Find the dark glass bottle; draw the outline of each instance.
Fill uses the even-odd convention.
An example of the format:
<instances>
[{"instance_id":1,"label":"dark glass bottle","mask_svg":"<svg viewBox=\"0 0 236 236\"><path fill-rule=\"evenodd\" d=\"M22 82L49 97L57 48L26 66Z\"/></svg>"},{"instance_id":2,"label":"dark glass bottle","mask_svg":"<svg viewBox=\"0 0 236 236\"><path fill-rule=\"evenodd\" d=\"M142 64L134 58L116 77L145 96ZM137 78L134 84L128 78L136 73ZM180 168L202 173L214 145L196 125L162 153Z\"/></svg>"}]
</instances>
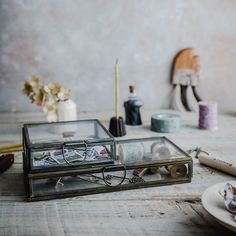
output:
<instances>
[{"instance_id":1,"label":"dark glass bottle","mask_svg":"<svg viewBox=\"0 0 236 236\"><path fill-rule=\"evenodd\" d=\"M141 115L140 112L140 108L141 108L143 104L141 100L137 98L135 91L135 86L131 85L129 87L129 93L128 100L124 102L125 114L125 123L128 125L134 125L132 126L138 125L142 125Z\"/></svg>"}]
</instances>

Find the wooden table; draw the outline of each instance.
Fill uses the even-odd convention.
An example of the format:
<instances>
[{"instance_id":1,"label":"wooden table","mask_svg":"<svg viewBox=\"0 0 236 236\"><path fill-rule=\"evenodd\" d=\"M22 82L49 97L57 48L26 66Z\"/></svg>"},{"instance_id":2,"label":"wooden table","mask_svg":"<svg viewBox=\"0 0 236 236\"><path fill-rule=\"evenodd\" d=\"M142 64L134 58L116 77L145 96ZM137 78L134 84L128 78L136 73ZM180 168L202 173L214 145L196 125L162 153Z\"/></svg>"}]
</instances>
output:
<instances>
[{"instance_id":1,"label":"wooden table","mask_svg":"<svg viewBox=\"0 0 236 236\"><path fill-rule=\"evenodd\" d=\"M214 221L203 208L201 201L201 194L210 186L217 183L236 179L232 176L226 175L212 169L199 165L198 161L194 159L194 172L192 183L117 192L55 200L36 202L25 202L22 165L22 155L18 154L12 167L1 175L0 184L0 235L27 235L32 236L37 235L41 236L56 235L120 235L169 235L235 235ZM182 116L183 126L180 132L165 135L185 150L199 146L214 155L220 157L230 157L235 156L236 148L236 117L228 115L219 115L219 130L214 132L198 130L197 125L197 113L183 113ZM21 127L24 122L43 120L42 114L0 114L0 144L2 145L21 142ZM127 127L127 137L149 137L162 135L149 130L149 120L141 127ZM111 114L81 113L78 118L99 118L107 126ZM150 117L150 113L146 113L145 117Z\"/></svg>"}]
</instances>

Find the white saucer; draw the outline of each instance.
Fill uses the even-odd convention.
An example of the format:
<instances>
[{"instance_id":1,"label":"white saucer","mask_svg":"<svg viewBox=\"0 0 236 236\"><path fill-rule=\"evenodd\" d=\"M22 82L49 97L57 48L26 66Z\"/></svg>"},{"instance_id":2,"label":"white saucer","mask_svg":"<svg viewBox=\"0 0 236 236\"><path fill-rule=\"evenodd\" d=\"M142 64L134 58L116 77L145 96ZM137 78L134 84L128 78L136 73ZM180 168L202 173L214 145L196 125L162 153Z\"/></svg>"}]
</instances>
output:
<instances>
[{"instance_id":1,"label":"white saucer","mask_svg":"<svg viewBox=\"0 0 236 236\"><path fill-rule=\"evenodd\" d=\"M226 183L230 183L235 186L236 186L236 181L229 181L217 184L210 187L203 193L202 198L202 203L207 212L221 224L227 228L235 232L236 232L236 221L234 221L233 216L230 212L227 211L225 206L224 203L223 195L222 194L224 190Z\"/></svg>"}]
</instances>

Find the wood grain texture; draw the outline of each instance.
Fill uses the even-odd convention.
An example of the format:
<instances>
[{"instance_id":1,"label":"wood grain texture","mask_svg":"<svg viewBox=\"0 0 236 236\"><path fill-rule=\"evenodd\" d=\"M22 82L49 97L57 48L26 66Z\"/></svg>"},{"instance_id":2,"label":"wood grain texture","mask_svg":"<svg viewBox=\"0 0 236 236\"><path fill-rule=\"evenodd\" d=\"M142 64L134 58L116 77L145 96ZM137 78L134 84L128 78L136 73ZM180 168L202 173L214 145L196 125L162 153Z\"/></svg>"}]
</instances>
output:
<instances>
[{"instance_id":1,"label":"wood grain texture","mask_svg":"<svg viewBox=\"0 0 236 236\"><path fill-rule=\"evenodd\" d=\"M198 73L199 71L199 67L198 63L199 57L200 56L194 55L194 51L193 48L188 48L180 51L177 55L175 59L174 68L175 69L190 69L194 70L195 73Z\"/></svg>"},{"instance_id":2,"label":"wood grain texture","mask_svg":"<svg viewBox=\"0 0 236 236\"><path fill-rule=\"evenodd\" d=\"M132 201L115 199L109 201L105 200L96 200L92 201L77 199L71 199L67 200L32 203L0 203L1 215L0 226L5 235L98 235L214 235L221 235L227 232L231 235L227 230L216 224L202 208L199 202L191 203L183 201L165 200L147 200L139 199Z\"/></svg>"},{"instance_id":3,"label":"wood grain texture","mask_svg":"<svg viewBox=\"0 0 236 236\"><path fill-rule=\"evenodd\" d=\"M77 235L166 235L233 235L232 233L218 224L203 208L200 199L201 195L206 188L216 183L231 180L235 178L201 165L194 158L194 171L192 183L185 184L108 193L54 200L29 203L25 202L22 163L22 157L19 152L15 157L15 161L11 168L1 175L0 184L0 235L25 235L29 236L40 235L50 236ZM165 134L168 138L172 140L185 150L196 146L200 146L212 154L229 158L234 156L236 137L236 118L228 116L219 116L220 128L217 132L201 131L197 129L197 113L192 113L182 113L183 127L179 133ZM21 139L21 119L15 119L16 124L0 124L0 144L18 143ZM138 128L127 127L128 135L124 138L138 137L159 136L160 134L150 131L149 121L147 119L144 126ZM107 114L97 115L107 127L108 125ZM88 117L92 114L81 114L80 118ZM26 118L21 114L22 121ZM147 113L145 117L151 116ZM34 117L30 120L34 121Z\"/></svg>"}]
</instances>

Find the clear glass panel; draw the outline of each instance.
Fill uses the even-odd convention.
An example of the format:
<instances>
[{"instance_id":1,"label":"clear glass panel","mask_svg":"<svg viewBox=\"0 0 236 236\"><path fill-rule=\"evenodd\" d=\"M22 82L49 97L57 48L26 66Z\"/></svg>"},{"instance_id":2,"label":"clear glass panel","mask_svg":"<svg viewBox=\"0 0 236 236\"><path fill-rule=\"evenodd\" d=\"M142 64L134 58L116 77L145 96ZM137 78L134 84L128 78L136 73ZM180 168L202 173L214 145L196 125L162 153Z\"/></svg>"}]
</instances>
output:
<instances>
[{"instance_id":1,"label":"clear glass panel","mask_svg":"<svg viewBox=\"0 0 236 236\"><path fill-rule=\"evenodd\" d=\"M190 178L188 164L184 164L175 165L167 166L161 166L157 165L153 167L137 169L137 168L128 169L124 166L114 168L114 164L111 168L109 166L105 167L101 172L97 173L75 174L68 176L57 177L31 180L32 182L32 197L69 193L74 191L76 195L91 192L98 193L100 190L103 192L109 191L110 188L119 188L120 190L130 188L135 188L139 186L151 185L155 184L157 187L159 183L160 184L171 182L178 182L185 181Z\"/></svg>"},{"instance_id":2,"label":"clear glass panel","mask_svg":"<svg viewBox=\"0 0 236 236\"><path fill-rule=\"evenodd\" d=\"M31 144L48 143L53 142L63 142L85 140L110 138L110 137L102 126L95 120L87 120L83 121L70 122L54 123L42 124L28 125L27 127L29 138Z\"/></svg>"},{"instance_id":3,"label":"clear glass panel","mask_svg":"<svg viewBox=\"0 0 236 236\"><path fill-rule=\"evenodd\" d=\"M112 152L112 144L108 145L100 145L86 146L87 145L71 146L66 146L62 149L58 149L43 151L36 151L32 152L31 157L32 169L43 169L52 167L75 166L90 164L110 164L114 163L114 158Z\"/></svg>"},{"instance_id":4,"label":"clear glass panel","mask_svg":"<svg viewBox=\"0 0 236 236\"><path fill-rule=\"evenodd\" d=\"M153 161L161 161L180 158L182 157L186 157L186 154L174 145L168 140L162 137L158 138L155 138L135 140L128 140L124 142L121 141L118 143L116 151L117 151L116 155L118 156L118 160L125 164L130 163L139 163L143 162L145 163L149 163Z\"/></svg>"},{"instance_id":5,"label":"clear glass panel","mask_svg":"<svg viewBox=\"0 0 236 236\"><path fill-rule=\"evenodd\" d=\"M75 195L130 189L142 187L154 186L179 183L190 182L192 175L192 162L185 152L178 148L175 144L171 143L168 139L160 137L161 138L148 138L136 140L119 140L116 148L118 160L114 160L113 151L113 142L103 145L101 144L93 146L73 146L65 147L64 154L62 150L51 150L34 152L32 156L33 169L42 168L67 166L84 164L87 165L92 164L91 168L82 169L74 168L74 173L66 176L62 174L55 176L56 172L52 173L54 177L50 177L39 179L30 179L31 193L32 198L47 196L51 198L68 193ZM102 166L95 165L96 163L103 164ZM63 174L68 174L65 168ZM48 171L48 176L51 174Z\"/></svg>"}]
</instances>

